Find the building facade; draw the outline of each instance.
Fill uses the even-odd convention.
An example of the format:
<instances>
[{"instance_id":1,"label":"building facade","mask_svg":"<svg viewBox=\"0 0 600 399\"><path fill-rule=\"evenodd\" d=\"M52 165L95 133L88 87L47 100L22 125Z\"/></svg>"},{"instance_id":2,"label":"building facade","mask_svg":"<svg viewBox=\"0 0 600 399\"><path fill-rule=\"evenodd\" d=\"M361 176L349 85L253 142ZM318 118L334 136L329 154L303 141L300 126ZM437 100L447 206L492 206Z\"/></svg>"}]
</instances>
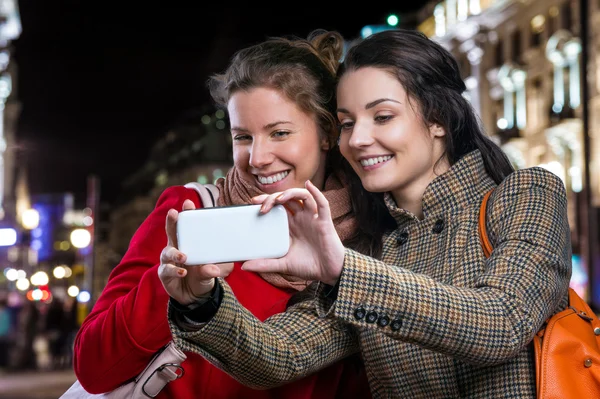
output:
<instances>
[{"instance_id":1,"label":"building facade","mask_svg":"<svg viewBox=\"0 0 600 399\"><path fill-rule=\"evenodd\" d=\"M588 266L582 263L588 245L596 246L598 242L588 242L587 223L598 226L597 220L589 220L588 209L600 206L600 41L600 29L595 28L600 20L600 0L589 1L589 61L586 65L589 95L589 129L584 132L581 64L582 54L580 0L447 0L430 3L420 11L418 29L450 50L458 61L467 89L465 94L479 115L486 131L503 149L516 168L539 166L550 170L562 179L567 190L574 256L572 285L585 297L589 293ZM585 203L584 189L590 189L591 204ZM589 167L590 185L585 187L585 167ZM590 139L586 143L584 134ZM586 144L589 152L586 158Z\"/></svg>"}]
</instances>

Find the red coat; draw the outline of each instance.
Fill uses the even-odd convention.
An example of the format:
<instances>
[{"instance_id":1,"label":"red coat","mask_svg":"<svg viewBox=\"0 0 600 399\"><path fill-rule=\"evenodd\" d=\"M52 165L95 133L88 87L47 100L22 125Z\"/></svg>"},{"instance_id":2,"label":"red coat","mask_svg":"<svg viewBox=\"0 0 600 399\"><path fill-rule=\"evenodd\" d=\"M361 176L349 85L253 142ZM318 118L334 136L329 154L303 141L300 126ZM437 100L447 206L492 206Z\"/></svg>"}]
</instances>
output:
<instances>
[{"instance_id":1,"label":"red coat","mask_svg":"<svg viewBox=\"0 0 600 399\"><path fill-rule=\"evenodd\" d=\"M192 199L197 207L201 206L197 193L182 186L167 188L159 198L154 210L137 230L130 243L129 249L118 266L111 273L107 285L77 334L74 349L74 370L82 386L90 393L100 393L112 390L125 381L140 373L156 351L169 342L171 338L166 316L168 297L158 277L157 271L160 254L167 242L165 231L166 214L170 208L180 210L185 199ZM333 365L313 375L275 389L260 391L245 387L194 353L185 353L188 357L184 364L185 376L169 384L156 398L299 398L370 398L370 392L362 363L353 358ZM240 302L261 320L284 310L291 293L271 285L256 274L242 271L237 263L235 269L227 279Z\"/></svg>"}]
</instances>

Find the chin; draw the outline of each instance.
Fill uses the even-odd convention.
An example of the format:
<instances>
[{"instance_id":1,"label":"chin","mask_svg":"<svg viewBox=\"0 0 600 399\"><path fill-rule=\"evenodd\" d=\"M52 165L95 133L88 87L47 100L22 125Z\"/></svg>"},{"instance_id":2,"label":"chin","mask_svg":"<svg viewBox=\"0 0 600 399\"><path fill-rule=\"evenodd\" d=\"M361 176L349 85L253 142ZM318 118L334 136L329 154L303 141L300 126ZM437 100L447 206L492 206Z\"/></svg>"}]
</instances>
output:
<instances>
[{"instance_id":1,"label":"chin","mask_svg":"<svg viewBox=\"0 0 600 399\"><path fill-rule=\"evenodd\" d=\"M375 193L383 193L391 190L390 189L387 185L378 184L374 182L373 183L365 182L364 181L363 186L367 191Z\"/></svg>"}]
</instances>

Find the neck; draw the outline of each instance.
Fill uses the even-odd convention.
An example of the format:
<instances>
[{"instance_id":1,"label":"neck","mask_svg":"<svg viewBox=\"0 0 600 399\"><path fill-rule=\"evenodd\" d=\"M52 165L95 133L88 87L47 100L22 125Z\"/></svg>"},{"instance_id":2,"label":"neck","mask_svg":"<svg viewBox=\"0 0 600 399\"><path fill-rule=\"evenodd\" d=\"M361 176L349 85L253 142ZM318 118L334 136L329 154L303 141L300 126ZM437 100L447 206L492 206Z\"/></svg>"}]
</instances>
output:
<instances>
[{"instance_id":1,"label":"neck","mask_svg":"<svg viewBox=\"0 0 600 399\"><path fill-rule=\"evenodd\" d=\"M450 166L447 160L445 159L436 165L426 174L425 174L419 179L408 183L403 186L391 191L391 194L395 201L397 206L410 212L420 219L424 219L422 201L425 191L429 185L435 178L449 170Z\"/></svg>"}]
</instances>

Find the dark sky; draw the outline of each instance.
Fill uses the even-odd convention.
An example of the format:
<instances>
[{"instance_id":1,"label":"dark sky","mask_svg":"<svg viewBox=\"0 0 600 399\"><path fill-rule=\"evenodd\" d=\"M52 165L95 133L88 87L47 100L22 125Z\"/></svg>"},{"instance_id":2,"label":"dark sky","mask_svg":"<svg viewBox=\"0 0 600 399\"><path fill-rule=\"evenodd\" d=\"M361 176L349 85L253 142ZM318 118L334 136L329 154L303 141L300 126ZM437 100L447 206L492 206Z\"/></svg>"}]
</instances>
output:
<instances>
[{"instance_id":1,"label":"dark sky","mask_svg":"<svg viewBox=\"0 0 600 399\"><path fill-rule=\"evenodd\" d=\"M82 196L85 191L86 176L92 173L100 176L102 202L113 202L122 181L143 164L152 144L182 112L206 104L209 99L204 83L211 73L222 71L235 50L273 36L292 34L305 37L311 30L318 28L338 30L347 38L356 38L364 24L383 24L388 13L413 9L422 2L413 1L410 6L398 6L400 1L390 2L391 6L378 2L354 8L347 3L337 3L339 10L326 11L314 6L297 7L305 3L282 2L280 8L256 8L249 4L222 9L228 2L207 3L198 1L179 6L174 1L148 2L143 6L122 5L130 2L49 1L20 0L20 9L23 33L14 43L13 59L18 65L17 91L22 108L17 130L18 140L26 155L32 194L70 191Z\"/></svg>"}]
</instances>

